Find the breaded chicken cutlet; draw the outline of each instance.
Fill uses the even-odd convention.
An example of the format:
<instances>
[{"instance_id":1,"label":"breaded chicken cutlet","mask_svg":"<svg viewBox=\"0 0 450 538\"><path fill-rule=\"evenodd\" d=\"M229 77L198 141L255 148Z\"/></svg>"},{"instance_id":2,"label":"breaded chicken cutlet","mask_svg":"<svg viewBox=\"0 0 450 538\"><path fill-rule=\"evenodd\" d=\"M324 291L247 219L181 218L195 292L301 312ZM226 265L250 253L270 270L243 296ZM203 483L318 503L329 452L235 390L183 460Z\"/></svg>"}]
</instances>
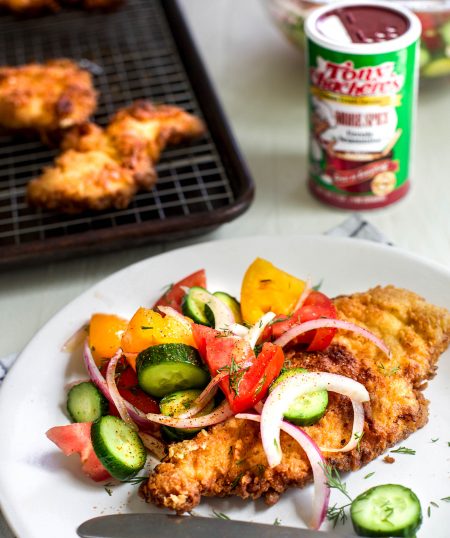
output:
<instances>
[{"instance_id":1,"label":"breaded chicken cutlet","mask_svg":"<svg viewBox=\"0 0 450 538\"><path fill-rule=\"evenodd\" d=\"M93 85L91 74L78 66L75 62L67 59L55 59L42 64L35 63L14 67L0 67L0 125L8 130L31 131L37 131L42 134L61 130L86 122L94 111L97 104L97 95Z\"/></svg>"},{"instance_id":2,"label":"breaded chicken cutlet","mask_svg":"<svg viewBox=\"0 0 450 538\"><path fill-rule=\"evenodd\" d=\"M324 453L327 462L340 471L355 471L427 423L428 415L428 402L421 392L427 381L434 376L439 355L448 347L450 336L450 312L430 304L412 292L389 286L334 299L339 318L365 327L384 340L393 353L390 360L370 342L347 331L339 331L329 348L322 352L306 352L291 350L287 355L289 367L304 367L311 371L321 371L344 375L363 383L370 395L370 402L366 403L364 433L357 448L345 453ZM311 467L305 454L294 439L281 432L281 442L283 455L282 462L274 468L269 468L261 442L258 423L232 418L223 423L202 431L193 439L170 445L168 457L158 465L146 484L141 487L141 493L148 502L180 512L191 511L200 501L202 496L236 496L255 499L263 496L267 504L274 504L286 489L292 486L301 487L312 481ZM323 418L313 426L305 427L305 431L322 447L341 447L346 444L352 431L353 413L350 399L330 392L328 408Z\"/></svg>"},{"instance_id":3,"label":"breaded chicken cutlet","mask_svg":"<svg viewBox=\"0 0 450 538\"><path fill-rule=\"evenodd\" d=\"M156 172L154 166L167 144L174 144L200 136L204 131L204 126L201 120L178 107L165 105L154 105L148 102L141 101L117 112L105 129L91 123L80 126L68 132L62 143L63 152L55 161L54 165L45 169L42 175L29 183L27 192L28 200L32 206L69 213L75 213L87 210L100 210L112 207L119 208L127 207L135 193L141 189L149 190L156 181Z\"/></svg>"},{"instance_id":4,"label":"breaded chicken cutlet","mask_svg":"<svg viewBox=\"0 0 450 538\"><path fill-rule=\"evenodd\" d=\"M125 0L0 0L0 9L4 9L20 15L33 15L50 11L54 12L58 11L65 5L69 6L80 7L87 10L110 10L115 8L124 3Z\"/></svg>"}]
</instances>

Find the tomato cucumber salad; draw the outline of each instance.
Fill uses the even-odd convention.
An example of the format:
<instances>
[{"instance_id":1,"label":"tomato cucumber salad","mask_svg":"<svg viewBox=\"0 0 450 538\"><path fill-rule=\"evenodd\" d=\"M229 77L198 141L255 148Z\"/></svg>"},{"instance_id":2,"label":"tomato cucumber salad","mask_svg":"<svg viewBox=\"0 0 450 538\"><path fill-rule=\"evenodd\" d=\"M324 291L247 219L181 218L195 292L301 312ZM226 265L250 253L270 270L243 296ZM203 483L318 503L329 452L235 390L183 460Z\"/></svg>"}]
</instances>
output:
<instances>
[{"instance_id":1,"label":"tomato cucumber salad","mask_svg":"<svg viewBox=\"0 0 450 538\"><path fill-rule=\"evenodd\" d=\"M348 377L326 372L311 372L301 368L289 368L285 361L285 352L292 348L315 352L327 350L338 330L351 331L370 340L390 357L390 352L384 342L362 327L338 318L333 302L307 280L298 279L259 257L248 268L243 277L239 301L225 290L209 290L205 270L200 270L171 285L151 307L139 307L129 321L113 314L93 313L82 353L89 380L73 383L67 394L67 414L71 424L51 428L46 435L67 455L79 453L83 472L96 482L112 479L131 482L144 467L149 453L161 461L166 456L168 444L192 438L202 429L232 418L260 422L261 441L270 467L276 467L282 460L280 433L281 429L295 439L307 455L312 469L315 485L309 527L319 529L327 514L334 471L326 463L323 452L348 452L355 448L364 431L364 403L371 399L364 385ZM395 484L373 487L351 502L351 515L355 533L364 536L412 536L422 523L420 502L411 490ZM327 410L329 390L351 398L354 413L352 435L344 447L319 447L301 427L317 423ZM390 510L389 525L381 517L387 504ZM81 329L71 340L71 346L87 333Z\"/></svg>"}]
</instances>

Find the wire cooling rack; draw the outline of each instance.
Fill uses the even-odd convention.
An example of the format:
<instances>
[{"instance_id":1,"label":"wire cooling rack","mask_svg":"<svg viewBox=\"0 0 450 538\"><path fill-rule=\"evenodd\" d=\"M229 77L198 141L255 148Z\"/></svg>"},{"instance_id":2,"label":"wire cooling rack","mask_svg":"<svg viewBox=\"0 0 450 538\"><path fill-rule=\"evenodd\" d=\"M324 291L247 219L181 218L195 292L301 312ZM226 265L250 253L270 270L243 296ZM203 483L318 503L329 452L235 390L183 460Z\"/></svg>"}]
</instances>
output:
<instances>
[{"instance_id":1,"label":"wire cooling rack","mask_svg":"<svg viewBox=\"0 0 450 538\"><path fill-rule=\"evenodd\" d=\"M88 252L97 252L159 240L179 238L206 232L242 213L251 202L253 193L252 181L240 156L175 0L128 0L123 7L112 13L90 13L72 10L31 19L18 19L8 15L0 15L0 65L13 65L64 57L73 59L92 72L99 95L99 104L94 120L103 126L116 110L138 99L145 99L179 106L204 118L208 127L206 135L195 143L167 148L157 166L158 181L152 191L139 193L127 209L85 213L78 215L64 215L28 208L25 196L27 182L41 173L43 167L50 164L58 151L47 147L37 140L0 136L0 267L24 262L39 263L51 259L65 258Z\"/></svg>"}]
</instances>

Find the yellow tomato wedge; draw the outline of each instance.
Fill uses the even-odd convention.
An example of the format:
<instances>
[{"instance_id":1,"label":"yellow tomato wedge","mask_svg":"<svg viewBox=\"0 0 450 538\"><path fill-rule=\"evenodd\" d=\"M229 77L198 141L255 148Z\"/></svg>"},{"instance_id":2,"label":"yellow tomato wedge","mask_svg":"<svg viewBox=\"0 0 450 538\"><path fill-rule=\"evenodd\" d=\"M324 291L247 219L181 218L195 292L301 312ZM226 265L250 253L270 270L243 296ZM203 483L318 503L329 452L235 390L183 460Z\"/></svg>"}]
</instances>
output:
<instances>
[{"instance_id":1,"label":"yellow tomato wedge","mask_svg":"<svg viewBox=\"0 0 450 538\"><path fill-rule=\"evenodd\" d=\"M183 343L195 347L192 330L184 324L172 316L167 316L163 317L158 313L153 310L140 307L130 321L126 330L122 338L122 348L125 353L138 353L151 346L166 343Z\"/></svg>"},{"instance_id":2,"label":"yellow tomato wedge","mask_svg":"<svg viewBox=\"0 0 450 538\"><path fill-rule=\"evenodd\" d=\"M296 278L276 267L271 263L261 258L257 258L248 268L244 276L241 289L241 310L244 321L249 324L253 324L257 322L263 314L271 311L279 315L287 315L291 313L306 285L304 281Z\"/></svg>"},{"instance_id":3,"label":"yellow tomato wedge","mask_svg":"<svg viewBox=\"0 0 450 538\"><path fill-rule=\"evenodd\" d=\"M128 325L128 321L115 315L109 314L97 313L92 315L89 326L89 345L96 364L100 366L103 359L110 359L120 347L122 335L125 331Z\"/></svg>"}]
</instances>

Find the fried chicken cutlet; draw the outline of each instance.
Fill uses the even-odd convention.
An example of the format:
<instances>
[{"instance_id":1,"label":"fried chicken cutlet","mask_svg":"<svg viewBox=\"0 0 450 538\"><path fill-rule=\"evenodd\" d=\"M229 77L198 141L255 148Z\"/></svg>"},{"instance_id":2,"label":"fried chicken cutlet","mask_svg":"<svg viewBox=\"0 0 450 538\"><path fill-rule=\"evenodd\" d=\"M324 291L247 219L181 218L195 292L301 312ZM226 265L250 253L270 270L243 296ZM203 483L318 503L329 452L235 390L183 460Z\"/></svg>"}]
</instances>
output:
<instances>
[{"instance_id":1,"label":"fried chicken cutlet","mask_svg":"<svg viewBox=\"0 0 450 538\"><path fill-rule=\"evenodd\" d=\"M60 10L63 5L78 7L88 10L110 10L115 8L124 3L125 0L0 0L0 9L5 9L14 13L22 15L31 15L47 11L51 11L55 12Z\"/></svg>"},{"instance_id":2,"label":"fried chicken cutlet","mask_svg":"<svg viewBox=\"0 0 450 538\"><path fill-rule=\"evenodd\" d=\"M428 403L421 391L429 378L434 376L439 355L448 347L450 336L450 312L430 304L412 292L389 286L334 299L339 318L350 321L367 328L385 341L393 353L390 360L370 342L347 331L339 331L329 348L322 352L305 352L292 350L287 355L289 366L340 374L354 379L365 385L370 395L370 402L366 403L364 433L357 448L345 453L324 453L327 462L340 471L357 470L424 425L428 418ZM200 501L202 496L223 496L237 495L245 499L264 497L267 504L274 504L289 486L302 487L312 480L312 472L306 456L294 439L282 432L281 441L283 456L282 462L274 468L269 468L259 435L259 425L249 421L233 418L206 431L202 430L194 439L170 445L168 457L158 465L146 484L141 487L141 492L147 501L182 513L193 509ZM352 429L353 414L350 399L330 392L327 412L319 422L303 429L322 447L342 447L348 442Z\"/></svg>"},{"instance_id":3,"label":"fried chicken cutlet","mask_svg":"<svg viewBox=\"0 0 450 538\"><path fill-rule=\"evenodd\" d=\"M28 14L28 15L42 12L43 11L58 11L60 7L58 0L0 0L0 9L4 9L19 14Z\"/></svg>"},{"instance_id":4,"label":"fried chicken cutlet","mask_svg":"<svg viewBox=\"0 0 450 538\"><path fill-rule=\"evenodd\" d=\"M0 67L0 125L9 130L28 130L37 131L42 134L67 128L86 122L94 111L97 104L97 95L93 85L91 74L78 66L75 62L67 59L55 59L42 64L35 63L14 67Z\"/></svg>"},{"instance_id":5,"label":"fried chicken cutlet","mask_svg":"<svg viewBox=\"0 0 450 538\"><path fill-rule=\"evenodd\" d=\"M178 107L165 105L156 105L143 101L139 101L124 109L118 111L105 129L91 123L80 126L69 131L62 142L63 153L56 158L54 165L45 169L42 175L29 183L27 193L30 205L69 213L76 213L85 210L100 210L112 207L123 208L128 206L132 198L139 189L149 190L156 181L156 172L154 166L167 144L175 144L201 135L204 131L204 126L201 120Z\"/></svg>"}]
</instances>

